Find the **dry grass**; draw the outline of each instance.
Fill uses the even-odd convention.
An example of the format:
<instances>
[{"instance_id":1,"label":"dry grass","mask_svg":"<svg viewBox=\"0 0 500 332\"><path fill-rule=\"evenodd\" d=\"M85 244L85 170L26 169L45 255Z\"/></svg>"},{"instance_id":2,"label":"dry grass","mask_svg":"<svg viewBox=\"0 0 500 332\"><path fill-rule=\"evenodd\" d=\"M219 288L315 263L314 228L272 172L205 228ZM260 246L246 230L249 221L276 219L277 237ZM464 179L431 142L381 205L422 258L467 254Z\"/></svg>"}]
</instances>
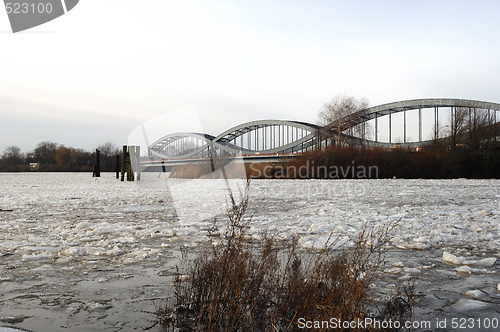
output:
<instances>
[{"instance_id":1,"label":"dry grass","mask_svg":"<svg viewBox=\"0 0 500 332\"><path fill-rule=\"evenodd\" d=\"M209 161L197 164L183 165L175 166L170 173L171 178L200 179L214 179L237 178L248 178L248 168L246 164L234 162L228 165L229 160L216 160L215 164L212 165Z\"/></svg>"},{"instance_id":2,"label":"dry grass","mask_svg":"<svg viewBox=\"0 0 500 332\"><path fill-rule=\"evenodd\" d=\"M328 321L332 318L348 321L373 317L373 311L376 307L369 293L369 286L376 276L383 261L383 246L389 239L390 232L395 225L390 225L377 232L362 229L353 247L342 250L335 249L339 244L339 239L332 239L320 250L304 252L299 249L297 238L286 241L278 241L271 236L264 236L259 244L250 243L245 236L246 226L243 219L248 203L249 181L238 203L230 193L231 203L227 213L227 223L219 242L198 258L191 260L185 255L178 269L178 280L173 287L173 295L167 300L165 306L158 307L158 321L166 331L292 331L299 330L299 318L311 321ZM389 299L383 308L376 310L378 319L405 321L411 317L414 296L412 288L404 288L404 292ZM371 332L377 329L367 328Z\"/></svg>"}]
</instances>

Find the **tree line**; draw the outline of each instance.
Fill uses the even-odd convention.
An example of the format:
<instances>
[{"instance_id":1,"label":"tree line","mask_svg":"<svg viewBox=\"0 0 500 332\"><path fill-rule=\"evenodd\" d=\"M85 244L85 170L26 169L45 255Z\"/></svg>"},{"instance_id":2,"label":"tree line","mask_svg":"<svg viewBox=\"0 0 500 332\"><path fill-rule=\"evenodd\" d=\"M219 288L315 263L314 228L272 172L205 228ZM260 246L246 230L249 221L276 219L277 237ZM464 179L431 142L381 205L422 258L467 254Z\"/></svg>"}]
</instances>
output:
<instances>
[{"instance_id":1,"label":"tree line","mask_svg":"<svg viewBox=\"0 0 500 332\"><path fill-rule=\"evenodd\" d=\"M0 171L7 172L24 172L29 171L52 172L88 172L92 171L94 160L94 151L87 151L77 148L69 147L53 142L45 141L37 144L34 150L24 154L18 146L9 146L5 149L0 158ZM101 154L101 171L115 171L116 155L120 154L120 148L111 142L107 142L98 147Z\"/></svg>"},{"instance_id":2,"label":"tree line","mask_svg":"<svg viewBox=\"0 0 500 332\"><path fill-rule=\"evenodd\" d=\"M285 169L306 169L297 175L288 173L284 178L306 178L329 179L339 178L352 179L377 178L432 179L454 179L458 178L483 179L500 178L500 144L496 147L490 146L484 149L474 150L460 145L449 151L445 145L438 144L428 146L419 152L410 152L406 149L400 148L389 149L379 148L368 148L340 147L332 146L320 151L311 151L285 165ZM337 171L337 177L332 177L331 168L347 170L356 170L356 172L345 171L345 176ZM271 176L278 175L280 170L279 166L267 171ZM376 167L375 176L363 172L360 176L359 170L368 170Z\"/></svg>"}]
</instances>

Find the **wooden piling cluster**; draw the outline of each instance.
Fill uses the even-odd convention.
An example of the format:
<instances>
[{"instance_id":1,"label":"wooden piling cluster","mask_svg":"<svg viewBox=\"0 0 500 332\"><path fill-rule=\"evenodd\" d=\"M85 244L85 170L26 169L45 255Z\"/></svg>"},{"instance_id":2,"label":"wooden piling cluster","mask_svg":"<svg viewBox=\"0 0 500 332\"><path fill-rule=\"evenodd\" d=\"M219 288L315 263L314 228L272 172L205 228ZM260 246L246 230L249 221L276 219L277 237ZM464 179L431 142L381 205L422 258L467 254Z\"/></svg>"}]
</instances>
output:
<instances>
[{"instance_id":1,"label":"wooden piling cluster","mask_svg":"<svg viewBox=\"0 0 500 332\"><path fill-rule=\"evenodd\" d=\"M130 146L124 145L122 153L121 176L121 181L125 181L125 172L127 175L127 181L134 181L135 179L140 180L140 146Z\"/></svg>"},{"instance_id":2,"label":"wooden piling cluster","mask_svg":"<svg viewBox=\"0 0 500 332\"><path fill-rule=\"evenodd\" d=\"M126 172L127 176L127 181L134 181L135 179L140 180L141 173L140 158L140 146L130 146L124 145L123 147L122 160L120 164L120 155L116 155L115 167L116 175L116 179L120 179L120 171L121 173L121 181L124 181ZM93 177L100 177L100 150L96 148L94 158Z\"/></svg>"}]
</instances>

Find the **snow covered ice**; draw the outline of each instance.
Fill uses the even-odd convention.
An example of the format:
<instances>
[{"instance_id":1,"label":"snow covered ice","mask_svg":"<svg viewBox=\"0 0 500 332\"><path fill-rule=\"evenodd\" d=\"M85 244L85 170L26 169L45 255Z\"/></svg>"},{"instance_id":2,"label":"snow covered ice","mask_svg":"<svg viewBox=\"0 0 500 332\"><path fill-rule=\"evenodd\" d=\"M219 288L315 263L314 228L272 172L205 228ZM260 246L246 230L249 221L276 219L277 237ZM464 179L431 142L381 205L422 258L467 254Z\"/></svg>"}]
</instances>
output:
<instances>
[{"instance_id":1,"label":"snow covered ice","mask_svg":"<svg viewBox=\"0 0 500 332\"><path fill-rule=\"evenodd\" d=\"M207 235L215 216L223 226L228 191L224 180L191 180L167 179L165 174L143 173L141 182L122 182L115 179L113 174L103 174L101 178L93 178L88 174L49 173L25 173L21 174L0 174L0 286L5 290L0 299L0 316L9 317L23 310L19 307L12 309L8 299L34 291L21 286L34 277L32 289L41 283L51 284L50 279L65 276L68 280L68 289L62 289L61 294L98 285L116 285L120 289L131 287L140 280L146 285L151 284L145 277L160 278L180 247L196 249L207 243ZM500 305L498 264L500 241L500 180L410 180L388 179L379 180L253 180L251 184L248 215L248 235L254 239L267 232L285 239L296 233L303 248L321 247L330 236L340 236L339 246L351 246L358 232L365 226L378 229L391 222L399 221L399 226L393 231L387 266L383 270L388 279L415 279L417 287L427 292L418 314L424 316L440 305L445 306L444 315L470 311L497 315ZM64 300L65 323L73 328L80 312L86 312L94 324L120 324L110 322L119 310L113 311L118 302L109 294L110 299L79 298L77 294ZM244 180L230 180L230 186L237 199L239 189L244 189ZM382 297L386 289L384 285L373 285ZM150 275L137 276L138 271L149 271ZM455 294L444 300L450 291ZM162 293L159 284L155 292ZM152 298L144 293L143 298ZM105 314L107 319L99 320Z\"/></svg>"}]
</instances>

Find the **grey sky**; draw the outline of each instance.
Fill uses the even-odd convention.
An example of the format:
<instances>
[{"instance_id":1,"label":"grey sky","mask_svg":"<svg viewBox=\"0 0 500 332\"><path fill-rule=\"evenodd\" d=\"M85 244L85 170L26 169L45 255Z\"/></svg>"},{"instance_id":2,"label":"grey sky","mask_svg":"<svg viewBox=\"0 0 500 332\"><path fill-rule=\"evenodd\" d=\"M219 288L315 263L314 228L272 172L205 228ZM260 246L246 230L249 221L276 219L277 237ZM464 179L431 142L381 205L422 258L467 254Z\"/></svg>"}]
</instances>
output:
<instances>
[{"instance_id":1,"label":"grey sky","mask_svg":"<svg viewBox=\"0 0 500 332\"><path fill-rule=\"evenodd\" d=\"M165 131L203 131L215 134L242 122L265 118L288 119L315 122L321 106L338 93L367 99L371 105L406 99L433 97L461 98L500 102L500 27L500 1L254 1L82 0L71 12L49 23L18 34L11 34L6 12L0 9L0 154L7 146L18 145L25 151L32 150L38 142L49 140L70 146L91 149L103 142L127 143L128 135L142 123L165 113L176 117L165 126ZM181 111L187 107L196 110L196 118Z\"/></svg>"}]
</instances>

